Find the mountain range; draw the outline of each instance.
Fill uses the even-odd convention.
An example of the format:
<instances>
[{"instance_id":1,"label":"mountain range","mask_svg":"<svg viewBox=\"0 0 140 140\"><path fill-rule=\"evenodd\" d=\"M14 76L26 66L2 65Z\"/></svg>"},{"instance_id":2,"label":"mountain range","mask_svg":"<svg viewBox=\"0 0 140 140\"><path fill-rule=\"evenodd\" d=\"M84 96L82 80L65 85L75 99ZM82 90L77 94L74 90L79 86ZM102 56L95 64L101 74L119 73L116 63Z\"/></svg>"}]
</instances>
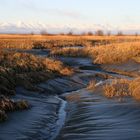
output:
<instances>
[{"instance_id":1,"label":"mountain range","mask_svg":"<svg viewBox=\"0 0 140 140\"><path fill-rule=\"evenodd\" d=\"M79 33L88 32L90 31L94 33L94 32L98 30L102 30L106 33L110 31L111 32L115 34L116 33L120 31L121 31L127 34L131 34L140 33L140 25L130 25L116 26L108 24L104 25L100 24L65 24L67 25L56 24L50 25L52 24L44 24L39 22L25 23L20 21L16 23L2 22L0 22L0 33L17 33L21 34L36 33L38 34L42 32L43 31L50 33L64 33L73 32L78 34Z\"/></svg>"}]
</instances>

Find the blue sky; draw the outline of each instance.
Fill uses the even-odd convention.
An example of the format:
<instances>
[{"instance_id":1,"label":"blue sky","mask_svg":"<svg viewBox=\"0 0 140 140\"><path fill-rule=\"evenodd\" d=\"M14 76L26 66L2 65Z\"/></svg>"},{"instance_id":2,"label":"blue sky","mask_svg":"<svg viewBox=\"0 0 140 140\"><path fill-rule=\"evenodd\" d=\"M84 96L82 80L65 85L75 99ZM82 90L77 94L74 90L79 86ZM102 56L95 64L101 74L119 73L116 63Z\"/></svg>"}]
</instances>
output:
<instances>
[{"instance_id":1,"label":"blue sky","mask_svg":"<svg viewBox=\"0 0 140 140\"><path fill-rule=\"evenodd\" d=\"M135 27L135 26L140 24L140 0L0 0L0 11L1 15L0 18L0 22L4 22L15 23L21 21L25 23L34 22L40 22L45 24L56 25L54 24L64 25L68 24L73 25L77 25L84 24L88 25L97 24L105 25L108 24L112 26L123 26L127 25Z\"/></svg>"}]
</instances>

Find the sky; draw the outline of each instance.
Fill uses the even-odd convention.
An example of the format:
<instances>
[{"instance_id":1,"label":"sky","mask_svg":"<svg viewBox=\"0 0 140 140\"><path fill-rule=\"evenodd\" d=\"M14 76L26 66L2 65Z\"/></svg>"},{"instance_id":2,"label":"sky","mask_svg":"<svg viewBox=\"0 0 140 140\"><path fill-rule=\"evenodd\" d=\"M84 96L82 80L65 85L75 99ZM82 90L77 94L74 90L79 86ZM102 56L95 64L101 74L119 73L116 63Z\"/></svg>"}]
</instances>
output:
<instances>
[{"instance_id":1,"label":"sky","mask_svg":"<svg viewBox=\"0 0 140 140\"><path fill-rule=\"evenodd\" d=\"M140 0L0 0L0 26L2 26L0 29L4 31L7 28L9 31L11 29L10 26L15 28L22 28L22 31L28 28L35 30L37 27L40 30L47 27L51 30L66 30L67 28L72 29L77 31L81 30L94 30L99 29L117 31L122 30L125 32L140 32Z\"/></svg>"}]
</instances>

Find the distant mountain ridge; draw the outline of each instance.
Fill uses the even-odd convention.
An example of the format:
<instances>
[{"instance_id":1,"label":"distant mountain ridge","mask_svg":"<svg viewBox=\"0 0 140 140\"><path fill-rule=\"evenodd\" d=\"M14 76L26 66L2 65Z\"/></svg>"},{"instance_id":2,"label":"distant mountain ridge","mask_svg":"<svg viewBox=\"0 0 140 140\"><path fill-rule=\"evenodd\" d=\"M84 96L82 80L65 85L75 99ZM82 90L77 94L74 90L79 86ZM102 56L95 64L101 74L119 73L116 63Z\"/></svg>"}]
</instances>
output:
<instances>
[{"instance_id":1,"label":"distant mountain ridge","mask_svg":"<svg viewBox=\"0 0 140 140\"><path fill-rule=\"evenodd\" d=\"M56 24L57 25L53 24L54 25L39 23L41 22L31 23L26 23L19 21L21 22L14 23L4 22L0 22L0 33L26 33L24 34L33 33L40 33L42 31L47 31L49 33L66 33L70 32L79 33L88 32L90 31L94 33L94 32L98 30L102 30L107 33L108 32L116 33L120 31L121 31L127 34L131 34L140 33L140 25L129 25L117 26L113 26L108 24L104 25L98 24L68 24L64 25L58 24L60 25Z\"/></svg>"}]
</instances>

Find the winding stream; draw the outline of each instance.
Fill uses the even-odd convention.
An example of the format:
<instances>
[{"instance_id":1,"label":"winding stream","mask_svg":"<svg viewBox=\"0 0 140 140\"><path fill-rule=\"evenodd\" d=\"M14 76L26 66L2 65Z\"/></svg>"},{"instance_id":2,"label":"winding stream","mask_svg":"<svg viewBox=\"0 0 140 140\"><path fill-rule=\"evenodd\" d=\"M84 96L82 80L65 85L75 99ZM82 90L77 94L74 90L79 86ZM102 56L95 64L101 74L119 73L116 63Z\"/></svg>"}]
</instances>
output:
<instances>
[{"instance_id":1,"label":"winding stream","mask_svg":"<svg viewBox=\"0 0 140 140\"><path fill-rule=\"evenodd\" d=\"M28 110L21 111L10 113L8 114L9 118L6 122L0 124L0 140L66 140L140 140L140 103L135 101L131 98L127 98L123 100L108 99L103 96L101 88L99 84L97 89L94 92L90 91L85 88L89 81L97 76L96 78L97 82L108 80L99 74L106 74L112 77L120 77L131 78L126 76L121 75L104 70L98 65L93 65L91 60L87 58L80 58L60 57L59 59L75 68L82 68L75 75L69 78L58 78L42 83L37 86L44 89L44 93L40 94L40 93L28 91L20 87L17 87L17 93L15 97L12 97L16 100L23 98L22 99L28 100L32 107ZM33 50L28 52L45 57L48 55L48 51L37 50Z\"/></svg>"}]
</instances>

